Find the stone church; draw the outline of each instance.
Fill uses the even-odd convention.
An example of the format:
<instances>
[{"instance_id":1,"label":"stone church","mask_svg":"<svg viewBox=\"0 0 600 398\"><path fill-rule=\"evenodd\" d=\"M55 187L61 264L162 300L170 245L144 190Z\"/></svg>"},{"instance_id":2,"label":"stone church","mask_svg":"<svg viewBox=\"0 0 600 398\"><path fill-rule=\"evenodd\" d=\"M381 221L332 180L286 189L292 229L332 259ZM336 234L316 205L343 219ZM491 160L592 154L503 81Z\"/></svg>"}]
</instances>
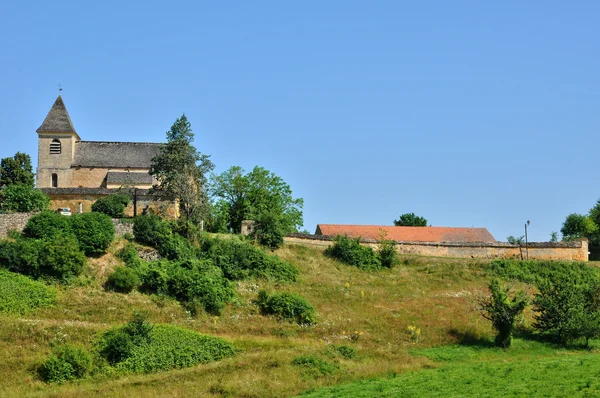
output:
<instances>
[{"instance_id":1,"label":"stone church","mask_svg":"<svg viewBox=\"0 0 600 398\"><path fill-rule=\"evenodd\" d=\"M132 202L126 210L127 215L134 215L151 210L173 218L177 216L177 207L168 199L150 194L149 190L156 181L149 173L153 158L160 153L161 143L83 141L75 129L61 96L59 95L42 124L37 130L38 138L38 162L35 185L50 197L53 209L68 207L73 213L91 211L91 206L98 198L117 192L124 192L132 196Z\"/></svg>"}]
</instances>

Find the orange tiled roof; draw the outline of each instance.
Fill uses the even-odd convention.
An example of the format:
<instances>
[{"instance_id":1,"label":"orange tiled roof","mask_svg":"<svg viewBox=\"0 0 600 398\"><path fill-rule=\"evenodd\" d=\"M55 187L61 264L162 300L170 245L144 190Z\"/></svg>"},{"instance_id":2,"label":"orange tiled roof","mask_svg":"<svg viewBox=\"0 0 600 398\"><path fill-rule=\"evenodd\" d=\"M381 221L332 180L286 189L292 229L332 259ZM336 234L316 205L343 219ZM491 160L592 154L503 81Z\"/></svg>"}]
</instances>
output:
<instances>
[{"instance_id":1,"label":"orange tiled roof","mask_svg":"<svg viewBox=\"0 0 600 398\"><path fill-rule=\"evenodd\" d=\"M415 242L497 242L486 228L464 228L442 227L417 227L395 226L355 225L318 224L315 234L328 236L347 235L354 238L358 237L370 239L380 239L380 230L387 232L386 239L398 241Z\"/></svg>"}]
</instances>

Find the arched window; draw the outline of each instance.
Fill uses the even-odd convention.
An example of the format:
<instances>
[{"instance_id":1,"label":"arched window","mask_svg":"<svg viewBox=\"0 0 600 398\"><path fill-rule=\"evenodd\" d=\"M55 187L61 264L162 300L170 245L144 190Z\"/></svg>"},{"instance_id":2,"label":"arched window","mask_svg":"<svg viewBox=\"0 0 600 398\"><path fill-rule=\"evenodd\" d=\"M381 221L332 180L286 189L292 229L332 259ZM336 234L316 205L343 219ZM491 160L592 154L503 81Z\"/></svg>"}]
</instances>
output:
<instances>
[{"instance_id":1,"label":"arched window","mask_svg":"<svg viewBox=\"0 0 600 398\"><path fill-rule=\"evenodd\" d=\"M52 176L52 186L53 188L57 188L58 186L58 177L56 173L53 173Z\"/></svg>"},{"instance_id":2,"label":"arched window","mask_svg":"<svg viewBox=\"0 0 600 398\"><path fill-rule=\"evenodd\" d=\"M50 147L50 154L60 154L61 152L61 142L57 139L55 139L51 142Z\"/></svg>"}]
</instances>

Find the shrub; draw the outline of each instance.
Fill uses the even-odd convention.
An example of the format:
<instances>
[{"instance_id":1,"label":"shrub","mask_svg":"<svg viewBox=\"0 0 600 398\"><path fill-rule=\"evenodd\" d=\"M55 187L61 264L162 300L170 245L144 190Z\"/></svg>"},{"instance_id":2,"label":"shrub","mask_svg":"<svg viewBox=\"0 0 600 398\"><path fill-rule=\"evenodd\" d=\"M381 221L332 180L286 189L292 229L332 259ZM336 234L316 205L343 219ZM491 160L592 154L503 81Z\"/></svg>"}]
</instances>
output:
<instances>
[{"instance_id":1,"label":"shrub","mask_svg":"<svg viewBox=\"0 0 600 398\"><path fill-rule=\"evenodd\" d=\"M240 280L252 277L262 277L272 279L283 282L290 282L295 281L298 273L297 268L292 264L282 260L278 256L271 255L247 242L243 242L233 238L231 239L208 239L203 242L203 250L202 257L212 260L216 266L222 270L225 277L231 280Z\"/></svg>"},{"instance_id":2,"label":"shrub","mask_svg":"<svg viewBox=\"0 0 600 398\"><path fill-rule=\"evenodd\" d=\"M169 293L168 287L169 279L169 268L174 265L167 261L155 261L149 263L140 277L141 279L141 285L140 290L147 293L152 293L161 295Z\"/></svg>"},{"instance_id":3,"label":"shrub","mask_svg":"<svg viewBox=\"0 0 600 398\"><path fill-rule=\"evenodd\" d=\"M221 270L208 261L190 260L185 260L171 265L168 269L169 274L168 285L168 292L177 299L188 306L193 310L195 305L201 305L208 313L218 314L222 309L235 295L234 290L230 282L224 278Z\"/></svg>"},{"instance_id":4,"label":"shrub","mask_svg":"<svg viewBox=\"0 0 600 398\"><path fill-rule=\"evenodd\" d=\"M159 243L157 247L159 254L163 257L171 260L175 260L194 259L196 256L195 250L187 239L178 234L174 234Z\"/></svg>"},{"instance_id":5,"label":"shrub","mask_svg":"<svg viewBox=\"0 0 600 398\"><path fill-rule=\"evenodd\" d=\"M335 345L331 344L326 347L324 354L333 359L337 357L342 357L343 359L350 360L356 358L356 351L353 347L345 345Z\"/></svg>"},{"instance_id":6,"label":"shrub","mask_svg":"<svg viewBox=\"0 0 600 398\"><path fill-rule=\"evenodd\" d=\"M97 212L102 213L112 218L123 218L125 209L129 203L130 199L127 195L121 194L113 194L106 196L99 199L92 205L92 212Z\"/></svg>"},{"instance_id":7,"label":"shrub","mask_svg":"<svg viewBox=\"0 0 600 398\"><path fill-rule=\"evenodd\" d=\"M219 338L199 334L193 331L166 325L150 325L143 314L136 314L128 324L123 327L112 329L104 333L98 343L100 355L107 359L109 363L118 369L127 372L144 373L188 367L196 364L213 362L234 355L235 351L230 344Z\"/></svg>"},{"instance_id":8,"label":"shrub","mask_svg":"<svg viewBox=\"0 0 600 398\"><path fill-rule=\"evenodd\" d=\"M60 235L71 234L71 222L69 217L61 215L55 212L47 211L34 216L29 219L23 231L23 236L29 238L45 239Z\"/></svg>"},{"instance_id":9,"label":"shrub","mask_svg":"<svg viewBox=\"0 0 600 398\"><path fill-rule=\"evenodd\" d=\"M496 347L506 348L510 348L516 319L520 316L527 305L529 300L522 291L517 292L511 299L510 294L510 288L502 287L496 279L489 283L490 297L480 300L479 305L479 309L482 316L491 321L493 329L497 332L495 340Z\"/></svg>"},{"instance_id":10,"label":"shrub","mask_svg":"<svg viewBox=\"0 0 600 398\"><path fill-rule=\"evenodd\" d=\"M122 293L128 293L139 286L140 280L138 276L134 270L130 268L124 267L116 267L113 273L110 274L106 283L106 287L107 289Z\"/></svg>"},{"instance_id":11,"label":"shrub","mask_svg":"<svg viewBox=\"0 0 600 398\"><path fill-rule=\"evenodd\" d=\"M0 270L0 312L23 315L32 311L36 308L50 306L56 301L56 291L53 287L48 286L41 282L34 281L27 277L4 270Z\"/></svg>"},{"instance_id":12,"label":"shrub","mask_svg":"<svg viewBox=\"0 0 600 398\"><path fill-rule=\"evenodd\" d=\"M141 216L139 216L134 219L134 224L133 231L135 238L138 242L144 243L158 248L160 244L170 238L173 234L168 223L162 220L159 216L152 214Z\"/></svg>"},{"instance_id":13,"label":"shrub","mask_svg":"<svg viewBox=\"0 0 600 398\"><path fill-rule=\"evenodd\" d=\"M84 254L79 248L77 241L71 236L58 236L43 241L39 252L38 261L39 271L40 275L47 276L63 281L66 281L80 274L85 264L86 259Z\"/></svg>"},{"instance_id":14,"label":"shrub","mask_svg":"<svg viewBox=\"0 0 600 398\"><path fill-rule=\"evenodd\" d=\"M117 257L123 261L124 261L126 265L130 267L135 268L140 265L141 261L142 261L140 257L137 249L135 244L131 243L127 243L118 253L117 251Z\"/></svg>"},{"instance_id":15,"label":"shrub","mask_svg":"<svg viewBox=\"0 0 600 398\"><path fill-rule=\"evenodd\" d=\"M381 266L385 268L392 268L398 264L398 258L396 250L396 242L391 240L387 240L382 237L379 242L377 254L379 258Z\"/></svg>"},{"instance_id":16,"label":"shrub","mask_svg":"<svg viewBox=\"0 0 600 398\"><path fill-rule=\"evenodd\" d=\"M598 298L600 294L600 284L598 280L585 284L580 284L572 280L560 278L555 278L540 282L538 286L539 292L533 299L534 309L539 313L534 316L535 320L534 327L543 334L558 342L565 344L584 337L588 347L590 338L600 337L600 302Z\"/></svg>"},{"instance_id":17,"label":"shrub","mask_svg":"<svg viewBox=\"0 0 600 398\"><path fill-rule=\"evenodd\" d=\"M44 194L41 190L22 184L12 184L14 185L9 185L0 190L0 212L24 212L43 211L47 210L50 204L50 200L48 196Z\"/></svg>"},{"instance_id":18,"label":"shrub","mask_svg":"<svg viewBox=\"0 0 600 398\"><path fill-rule=\"evenodd\" d=\"M284 238L287 227L286 227L283 215L275 211L265 211L256 217L254 229L251 236L256 239L260 244L272 250L274 250L282 246L284 242Z\"/></svg>"},{"instance_id":19,"label":"shrub","mask_svg":"<svg viewBox=\"0 0 600 398\"><path fill-rule=\"evenodd\" d=\"M83 378L89 374L92 368L92 357L84 350L74 346L67 345L61 347L40 367L39 372L41 379L50 383L62 383L70 380Z\"/></svg>"},{"instance_id":20,"label":"shrub","mask_svg":"<svg viewBox=\"0 0 600 398\"><path fill-rule=\"evenodd\" d=\"M265 290L260 290L258 297L257 304L262 314L267 315L273 315L279 318L301 324L314 324L316 320L315 310L305 299L298 295L290 293L276 293L269 295Z\"/></svg>"},{"instance_id":21,"label":"shrub","mask_svg":"<svg viewBox=\"0 0 600 398\"><path fill-rule=\"evenodd\" d=\"M600 269L595 268L581 262L577 263L562 261L521 261L506 259L492 261L487 267L487 272L492 275L506 279L514 279L526 283L537 284L544 281L551 280L566 279L571 280L577 283L587 283L598 278L600 274Z\"/></svg>"},{"instance_id":22,"label":"shrub","mask_svg":"<svg viewBox=\"0 0 600 398\"><path fill-rule=\"evenodd\" d=\"M105 253L107 249L110 245L114 238L115 232L114 226L110 217L104 214L91 212L93 213L87 213L75 215L71 217L72 230L76 237L82 250L88 255L97 255Z\"/></svg>"},{"instance_id":23,"label":"shrub","mask_svg":"<svg viewBox=\"0 0 600 398\"><path fill-rule=\"evenodd\" d=\"M381 264L374 251L369 247L362 246L360 243L360 238L352 239L344 235L339 235L335 237L333 245L330 246L323 252L328 256L349 265L355 266L361 269L378 269Z\"/></svg>"},{"instance_id":24,"label":"shrub","mask_svg":"<svg viewBox=\"0 0 600 398\"><path fill-rule=\"evenodd\" d=\"M36 240L22 239L22 238L15 241L0 241L0 266L4 267L9 270L18 273L29 275L35 277L39 277L40 273L38 261L39 253L42 247L42 241Z\"/></svg>"},{"instance_id":25,"label":"shrub","mask_svg":"<svg viewBox=\"0 0 600 398\"><path fill-rule=\"evenodd\" d=\"M299 356L295 358L292 362L293 365L298 366L302 368L302 372L305 376L314 378L332 375L332 374L338 370L339 366L335 364L330 363L316 356L308 355L310 356Z\"/></svg>"}]
</instances>

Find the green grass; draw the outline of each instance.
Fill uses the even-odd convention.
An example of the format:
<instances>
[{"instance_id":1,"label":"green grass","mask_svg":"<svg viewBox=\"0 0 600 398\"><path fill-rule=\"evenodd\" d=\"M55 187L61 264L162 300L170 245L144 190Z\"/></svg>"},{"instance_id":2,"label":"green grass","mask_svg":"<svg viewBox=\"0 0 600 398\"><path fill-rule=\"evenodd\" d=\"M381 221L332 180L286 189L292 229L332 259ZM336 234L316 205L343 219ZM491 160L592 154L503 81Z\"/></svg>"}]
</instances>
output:
<instances>
[{"instance_id":1,"label":"green grass","mask_svg":"<svg viewBox=\"0 0 600 398\"><path fill-rule=\"evenodd\" d=\"M23 315L31 312L37 308L51 306L56 300L56 289L47 285L42 282L35 281L25 276L0 269L0 312Z\"/></svg>"}]
</instances>

